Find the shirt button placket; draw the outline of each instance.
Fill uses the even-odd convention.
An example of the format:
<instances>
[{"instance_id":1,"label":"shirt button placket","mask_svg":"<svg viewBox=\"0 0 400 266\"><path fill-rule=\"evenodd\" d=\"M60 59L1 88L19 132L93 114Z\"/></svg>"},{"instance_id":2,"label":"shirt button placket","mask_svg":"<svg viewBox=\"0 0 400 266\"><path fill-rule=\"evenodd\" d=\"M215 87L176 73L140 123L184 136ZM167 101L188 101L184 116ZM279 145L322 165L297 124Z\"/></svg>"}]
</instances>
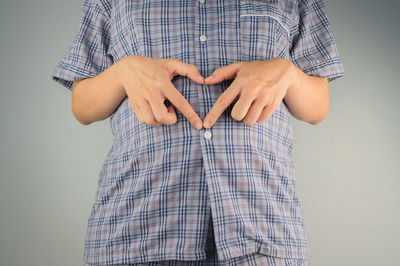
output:
<instances>
[{"instance_id":1,"label":"shirt button placket","mask_svg":"<svg viewBox=\"0 0 400 266\"><path fill-rule=\"evenodd\" d=\"M206 9L205 0L199 0L197 7L196 18L199 18L196 22L196 42L195 46L196 50L196 62L200 71L205 77L209 75L211 66L210 60L211 55L208 54L208 48L211 36L215 36L207 33L208 26L206 22L210 21L207 19L208 9L211 10L215 8L213 1L208 2ZM214 154L214 145L212 137L212 129L203 127L200 132L200 142L203 158L205 178L207 183L208 193L208 199L210 202L210 217L218 217L218 213L215 209L215 202L211 199L218 198L218 191L215 191L214 183L217 182L215 176L216 171L214 161L215 161ZM206 116L210 109L210 100L212 97L210 86L206 84L198 85L198 94L200 105L200 116ZM216 245L219 246L218 239L216 239Z\"/></svg>"},{"instance_id":2,"label":"shirt button placket","mask_svg":"<svg viewBox=\"0 0 400 266\"><path fill-rule=\"evenodd\" d=\"M207 139L210 139L212 135L210 130L208 127L204 133L204 137ZM205 34L201 34L199 37L199 40L203 43L207 40L207 36ZM200 5L205 3L205 0L199 0Z\"/></svg>"}]
</instances>

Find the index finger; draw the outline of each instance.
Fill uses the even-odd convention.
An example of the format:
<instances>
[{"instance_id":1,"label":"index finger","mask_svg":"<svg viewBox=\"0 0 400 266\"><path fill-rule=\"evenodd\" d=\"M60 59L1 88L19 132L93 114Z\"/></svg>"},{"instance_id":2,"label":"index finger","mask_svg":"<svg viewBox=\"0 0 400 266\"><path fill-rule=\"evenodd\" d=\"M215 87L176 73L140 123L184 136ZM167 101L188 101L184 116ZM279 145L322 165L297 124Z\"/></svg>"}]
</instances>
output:
<instances>
[{"instance_id":1,"label":"index finger","mask_svg":"<svg viewBox=\"0 0 400 266\"><path fill-rule=\"evenodd\" d=\"M195 128L200 129L202 128L202 121L189 103L185 98L176 88L170 80L167 80L166 83L167 87L163 91L165 97L182 113Z\"/></svg>"},{"instance_id":2,"label":"index finger","mask_svg":"<svg viewBox=\"0 0 400 266\"><path fill-rule=\"evenodd\" d=\"M225 91L220 95L208 114L206 116L204 120L204 127L207 128L211 127L214 124L224 111L233 101L236 98L240 91L240 86L239 88L237 79L235 79Z\"/></svg>"}]
</instances>

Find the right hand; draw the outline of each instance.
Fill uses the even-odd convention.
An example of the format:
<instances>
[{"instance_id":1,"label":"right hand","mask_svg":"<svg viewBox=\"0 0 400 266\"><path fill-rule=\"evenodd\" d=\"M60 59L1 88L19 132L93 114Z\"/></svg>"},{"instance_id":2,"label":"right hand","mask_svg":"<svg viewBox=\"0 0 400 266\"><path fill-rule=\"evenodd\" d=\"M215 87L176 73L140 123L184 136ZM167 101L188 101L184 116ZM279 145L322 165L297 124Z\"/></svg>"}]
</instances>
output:
<instances>
[{"instance_id":1,"label":"right hand","mask_svg":"<svg viewBox=\"0 0 400 266\"><path fill-rule=\"evenodd\" d=\"M130 55L119 60L120 68L118 72L120 85L125 91L129 99L130 104L138 119L142 123L154 126L160 126L163 124L169 125L177 123L177 117L174 109L174 105L182 113L195 128L202 129L202 121L189 103L184 97L176 88L171 81L175 75L186 76L199 84L204 84L204 79L194 65L172 58L154 58L138 55ZM163 103L167 99L173 104L168 107ZM200 127L195 126L198 121L200 123Z\"/></svg>"}]
</instances>

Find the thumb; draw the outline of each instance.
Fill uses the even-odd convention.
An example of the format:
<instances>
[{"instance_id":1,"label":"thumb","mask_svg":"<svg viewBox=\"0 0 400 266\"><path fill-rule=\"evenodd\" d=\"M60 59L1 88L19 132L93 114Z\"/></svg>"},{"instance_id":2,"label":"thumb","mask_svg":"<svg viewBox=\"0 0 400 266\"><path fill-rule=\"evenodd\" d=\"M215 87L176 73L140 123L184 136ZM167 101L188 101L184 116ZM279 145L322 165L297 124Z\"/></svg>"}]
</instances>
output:
<instances>
[{"instance_id":1,"label":"thumb","mask_svg":"<svg viewBox=\"0 0 400 266\"><path fill-rule=\"evenodd\" d=\"M221 81L232 79L236 77L237 73L240 69L242 67L242 63L236 62L219 68L214 71L210 76L205 79L205 83L208 84L213 84L223 82Z\"/></svg>"},{"instance_id":2,"label":"thumb","mask_svg":"<svg viewBox=\"0 0 400 266\"><path fill-rule=\"evenodd\" d=\"M175 58L169 58L167 66L168 70L172 76L173 77L176 75L186 76L196 82L203 85L204 79L194 64L187 63Z\"/></svg>"}]
</instances>

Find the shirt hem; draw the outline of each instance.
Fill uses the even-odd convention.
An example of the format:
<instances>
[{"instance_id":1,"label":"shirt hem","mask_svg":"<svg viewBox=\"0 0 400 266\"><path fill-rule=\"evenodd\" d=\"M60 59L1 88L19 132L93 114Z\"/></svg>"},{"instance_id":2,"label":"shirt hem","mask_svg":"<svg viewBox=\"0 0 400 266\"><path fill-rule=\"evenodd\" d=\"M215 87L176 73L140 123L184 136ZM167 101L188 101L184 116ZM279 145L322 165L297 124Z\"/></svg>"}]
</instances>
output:
<instances>
[{"instance_id":1,"label":"shirt hem","mask_svg":"<svg viewBox=\"0 0 400 266\"><path fill-rule=\"evenodd\" d=\"M331 58L314 65L309 67L305 69L304 70L303 72L309 75L311 75L328 79L328 82L330 82L343 76L344 76L344 69L343 65L341 61L338 57L334 58Z\"/></svg>"},{"instance_id":2,"label":"shirt hem","mask_svg":"<svg viewBox=\"0 0 400 266\"><path fill-rule=\"evenodd\" d=\"M51 76L52 80L53 80L57 82L71 91L72 91L72 86L74 81L81 80L87 78L95 77L95 76L99 74L100 73L94 73L89 71L85 69L82 69L74 65L64 62L60 62L54 69L52 74Z\"/></svg>"},{"instance_id":3,"label":"shirt hem","mask_svg":"<svg viewBox=\"0 0 400 266\"><path fill-rule=\"evenodd\" d=\"M274 257L283 258L306 259L308 259L308 252L307 248L299 248L298 246L290 247L284 247L273 245L269 243L258 243L249 242L239 247L230 247L219 254L217 249L218 260L228 260L233 258L251 254L256 252L262 254Z\"/></svg>"},{"instance_id":4,"label":"shirt hem","mask_svg":"<svg viewBox=\"0 0 400 266\"><path fill-rule=\"evenodd\" d=\"M142 252L146 254L139 257L133 257L127 258L127 255L122 254L117 252L106 252L108 259L102 260L95 259L103 255L84 255L83 259L85 263L90 264L110 264L108 263L117 264L125 264L142 263L146 263L155 261L172 260L192 261L199 260L206 260L206 251L200 251L188 252L186 249L184 253L175 252L167 253L159 254L161 253L154 253Z\"/></svg>"}]
</instances>

